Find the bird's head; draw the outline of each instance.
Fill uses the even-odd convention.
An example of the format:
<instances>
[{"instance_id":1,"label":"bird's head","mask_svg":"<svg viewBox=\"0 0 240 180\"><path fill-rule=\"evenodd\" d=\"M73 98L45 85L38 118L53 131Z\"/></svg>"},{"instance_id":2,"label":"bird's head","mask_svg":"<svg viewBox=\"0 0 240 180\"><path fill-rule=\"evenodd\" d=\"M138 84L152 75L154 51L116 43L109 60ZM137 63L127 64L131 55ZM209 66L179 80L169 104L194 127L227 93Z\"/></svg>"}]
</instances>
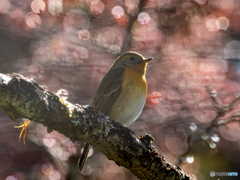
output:
<instances>
[{"instance_id":1,"label":"bird's head","mask_svg":"<svg viewBox=\"0 0 240 180\"><path fill-rule=\"evenodd\" d=\"M134 68L141 71L145 72L146 67L147 63L153 59L154 58L146 58L141 55L141 54L134 52L129 51L124 53L118 57L112 66L112 67L116 68L121 67L129 67Z\"/></svg>"}]
</instances>

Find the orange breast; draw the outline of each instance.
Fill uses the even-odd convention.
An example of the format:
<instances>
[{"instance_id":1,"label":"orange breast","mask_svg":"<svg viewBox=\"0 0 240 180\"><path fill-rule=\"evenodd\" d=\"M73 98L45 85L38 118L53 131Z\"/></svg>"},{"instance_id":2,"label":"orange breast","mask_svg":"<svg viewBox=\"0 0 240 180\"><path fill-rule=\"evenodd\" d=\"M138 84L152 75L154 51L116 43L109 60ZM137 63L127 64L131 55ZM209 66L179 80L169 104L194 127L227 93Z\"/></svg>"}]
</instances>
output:
<instances>
[{"instance_id":1,"label":"orange breast","mask_svg":"<svg viewBox=\"0 0 240 180\"><path fill-rule=\"evenodd\" d=\"M144 106L146 98L147 90L147 85L146 81L145 76L143 73L138 70L129 68L126 68L124 76L124 79L122 87L122 91L120 95L112 106L109 112L109 116L118 122L120 122L122 125L127 126L134 122L137 119L141 112Z\"/></svg>"},{"instance_id":2,"label":"orange breast","mask_svg":"<svg viewBox=\"0 0 240 180\"><path fill-rule=\"evenodd\" d=\"M146 95L147 84L145 76L145 72L142 72L133 68L127 67L125 71L124 79L123 83L123 89L125 89L124 87L129 86L129 85L132 86L137 89L137 92L135 93L145 93Z\"/></svg>"}]
</instances>

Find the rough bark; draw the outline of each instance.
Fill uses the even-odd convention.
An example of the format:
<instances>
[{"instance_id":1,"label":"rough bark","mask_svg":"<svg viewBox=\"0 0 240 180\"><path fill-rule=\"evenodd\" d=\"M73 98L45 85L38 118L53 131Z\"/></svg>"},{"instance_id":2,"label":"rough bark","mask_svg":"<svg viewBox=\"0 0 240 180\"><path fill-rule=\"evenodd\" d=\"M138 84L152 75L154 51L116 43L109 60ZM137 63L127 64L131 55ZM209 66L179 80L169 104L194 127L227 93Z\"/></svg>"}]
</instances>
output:
<instances>
[{"instance_id":1,"label":"rough bark","mask_svg":"<svg viewBox=\"0 0 240 180\"><path fill-rule=\"evenodd\" d=\"M115 161L118 165L123 166L128 169L140 179L159 180L177 180L190 179L179 167L176 167L167 162L157 151L151 144L154 139L149 135L145 135L137 137L127 128L112 120L107 116L88 105L85 106L76 104L75 105L63 100L54 94L48 91L44 91L34 80L26 78L18 74L0 74L0 107L14 120L17 118L27 118L33 121L40 123L47 127L48 132L55 130L69 138L73 141L77 140L89 143L97 148L111 160Z\"/></svg>"}]
</instances>

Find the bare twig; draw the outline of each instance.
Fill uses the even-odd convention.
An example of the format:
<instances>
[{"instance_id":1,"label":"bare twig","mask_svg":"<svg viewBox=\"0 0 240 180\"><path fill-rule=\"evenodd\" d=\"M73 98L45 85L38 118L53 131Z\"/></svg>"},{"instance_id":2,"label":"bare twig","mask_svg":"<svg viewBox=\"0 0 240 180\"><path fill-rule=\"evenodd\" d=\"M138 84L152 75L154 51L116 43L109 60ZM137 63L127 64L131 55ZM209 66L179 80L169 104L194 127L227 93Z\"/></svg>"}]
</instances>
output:
<instances>
[{"instance_id":1,"label":"bare twig","mask_svg":"<svg viewBox=\"0 0 240 180\"><path fill-rule=\"evenodd\" d=\"M206 86L207 92L209 93L212 100L215 106L218 113L217 113L216 117L212 120L210 125L206 128L202 130L195 132L190 133L187 138L188 149L187 150L179 159L176 165L180 165L181 163L181 158L186 156L194 145L198 142L202 141L202 136L209 133L213 128L221 126L226 125L233 122L240 122L240 113L237 113L232 116L229 120L221 121L220 123L219 118L222 117L234 109L234 108L240 100L240 96L239 96L231 102L229 104L223 105L217 100L217 92L209 87L210 86ZM193 141L193 137L194 135L194 139ZM207 141L203 141L206 142L207 144Z\"/></svg>"}]
</instances>

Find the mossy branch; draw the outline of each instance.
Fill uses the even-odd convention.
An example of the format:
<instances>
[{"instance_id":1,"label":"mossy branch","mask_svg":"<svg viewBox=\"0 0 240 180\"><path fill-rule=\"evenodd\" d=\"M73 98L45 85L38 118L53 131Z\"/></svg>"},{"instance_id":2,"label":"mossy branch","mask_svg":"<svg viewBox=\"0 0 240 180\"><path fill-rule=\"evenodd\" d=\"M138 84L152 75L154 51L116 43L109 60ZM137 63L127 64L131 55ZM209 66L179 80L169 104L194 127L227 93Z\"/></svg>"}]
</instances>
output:
<instances>
[{"instance_id":1,"label":"mossy branch","mask_svg":"<svg viewBox=\"0 0 240 180\"><path fill-rule=\"evenodd\" d=\"M163 158L151 144L154 139L149 135L137 137L127 128L112 120L107 116L88 105L84 106L76 104L75 105L63 100L54 94L48 91L44 91L34 80L26 78L18 74L0 74L0 107L14 120L18 118L27 118L31 120L42 124L47 127L49 133L53 130L55 130L74 141L78 140L87 142L94 146L111 160L115 161L118 165L123 166L128 169L140 179L159 180L178 180L189 179L189 177L182 172L180 168L172 165Z\"/></svg>"}]
</instances>

